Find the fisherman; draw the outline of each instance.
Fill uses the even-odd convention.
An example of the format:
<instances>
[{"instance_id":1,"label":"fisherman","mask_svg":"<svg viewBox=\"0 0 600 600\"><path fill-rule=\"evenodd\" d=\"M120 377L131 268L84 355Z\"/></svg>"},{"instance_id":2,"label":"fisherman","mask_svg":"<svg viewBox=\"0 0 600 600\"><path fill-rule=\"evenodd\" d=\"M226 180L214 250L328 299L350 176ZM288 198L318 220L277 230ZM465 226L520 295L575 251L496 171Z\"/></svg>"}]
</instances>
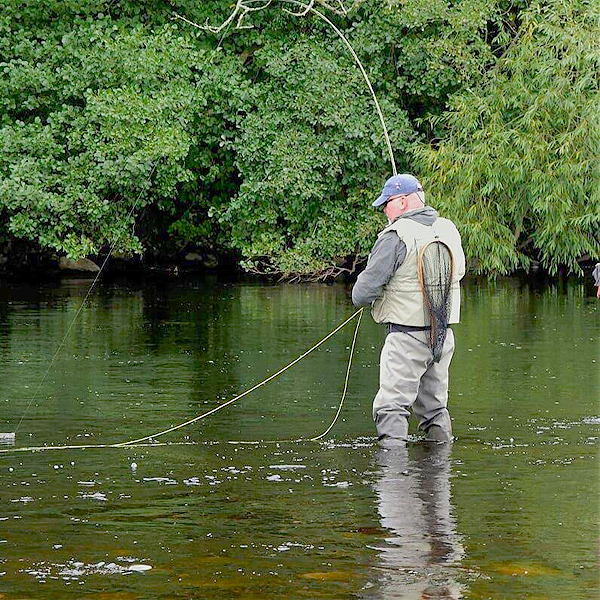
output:
<instances>
[{"instance_id":1,"label":"fisherman","mask_svg":"<svg viewBox=\"0 0 600 600\"><path fill-rule=\"evenodd\" d=\"M380 387L372 405L380 446L389 447L405 445L408 438L408 420L411 408L417 417L419 428L424 431L427 441L448 442L453 439L450 417L447 409L448 391L448 370L454 350L454 335L448 325L460 321L460 281L465 271L465 260L459 233L451 221L440 217L432 207L426 205L423 189L419 181L409 173L388 178L381 194L373 203L373 207L381 207L388 220L388 226L381 231L370 253L366 268L359 276L352 290L352 301L357 307L370 305L374 321L387 325L387 334L380 358ZM449 265L445 272L436 264L438 279L428 280L430 273L424 274L421 269L425 250L431 243L445 251ZM448 292L437 307L430 304L430 295L443 288Z\"/></svg>"}]
</instances>

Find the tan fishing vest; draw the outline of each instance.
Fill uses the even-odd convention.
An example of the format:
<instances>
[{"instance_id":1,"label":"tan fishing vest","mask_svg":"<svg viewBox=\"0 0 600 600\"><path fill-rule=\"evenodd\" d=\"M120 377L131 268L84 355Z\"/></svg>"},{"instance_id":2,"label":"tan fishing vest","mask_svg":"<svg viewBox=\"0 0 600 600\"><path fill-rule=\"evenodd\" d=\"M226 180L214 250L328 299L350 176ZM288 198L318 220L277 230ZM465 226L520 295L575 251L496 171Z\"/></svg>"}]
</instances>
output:
<instances>
[{"instance_id":1,"label":"tan fishing vest","mask_svg":"<svg viewBox=\"0 0 600 600\"><path fill-rule=\"evenodd\" d=\"M391 230L395 231L406 246L407 254L404 261L384 288L383 295L373 303L371 310L374 320L379 323L390 323L413 326L429 326L429 319L418 277L417 267L419 251L427 243L437 239L449 246L453 259L453 269L451 295L452 301L449 323L458 323L460 319L460 282L465 272L465 260L459 232L450 220L438 217L432 226L422 225L411 219L401 217L383 230L379 235L383 235Z\"/></svg>"}]
</instances>

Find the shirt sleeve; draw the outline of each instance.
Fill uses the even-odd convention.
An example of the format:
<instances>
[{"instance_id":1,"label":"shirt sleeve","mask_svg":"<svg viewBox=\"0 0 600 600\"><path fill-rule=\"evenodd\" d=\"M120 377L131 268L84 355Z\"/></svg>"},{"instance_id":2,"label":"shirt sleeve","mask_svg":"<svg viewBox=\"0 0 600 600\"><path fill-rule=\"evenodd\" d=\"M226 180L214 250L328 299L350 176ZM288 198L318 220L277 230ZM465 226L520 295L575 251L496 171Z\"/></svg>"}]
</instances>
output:
<instances>
[{"instance_id":1,"label":"shirt sleeve","mask_svg":"<svg viewBox=\"0 0 600 600\"><path fill-rule=\"evenodd\" d=\"M378 238L372 249L365 269L358 277L352 291L352 301L355 306L368 306L383 294L383 289L397 269L404 262L406 255L406 245L393 230Z\"/></svg>"}]
</instances>

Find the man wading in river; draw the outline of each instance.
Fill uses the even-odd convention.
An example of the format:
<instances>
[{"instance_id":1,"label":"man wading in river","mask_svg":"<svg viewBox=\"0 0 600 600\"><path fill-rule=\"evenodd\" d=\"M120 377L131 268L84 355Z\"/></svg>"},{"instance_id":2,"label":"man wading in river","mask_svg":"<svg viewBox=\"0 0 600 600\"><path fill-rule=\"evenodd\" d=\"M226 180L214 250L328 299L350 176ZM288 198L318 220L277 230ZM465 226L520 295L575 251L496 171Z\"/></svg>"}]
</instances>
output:
<instances>
[{"instance_id":1,"label":"man wading in river","mask_svg":"<svg viewBox=\"0 0 600 600\"><path fill-rule=\"evenodd\" d=\"M382 208L389 224L379 235L371 251L366 268L359 276L352 290L352 301L357 306L370 305L374 321L386 324L387 334L380 361L380 387L373 404L373 413L380 444L388 447L406 444L408 436L408 419L411 406L428 441L443 442L452 441L452 426L447 408L448 392L448 370L454 350L454 335L448 324L459 322L460 306L460 281L465 271L465 260L458 231L450 220L439 217L434 209L426 205L422 186L413 175L404 174L391 177L385 184L381 196L372 204Z\"/></svg>"}]
</instances>

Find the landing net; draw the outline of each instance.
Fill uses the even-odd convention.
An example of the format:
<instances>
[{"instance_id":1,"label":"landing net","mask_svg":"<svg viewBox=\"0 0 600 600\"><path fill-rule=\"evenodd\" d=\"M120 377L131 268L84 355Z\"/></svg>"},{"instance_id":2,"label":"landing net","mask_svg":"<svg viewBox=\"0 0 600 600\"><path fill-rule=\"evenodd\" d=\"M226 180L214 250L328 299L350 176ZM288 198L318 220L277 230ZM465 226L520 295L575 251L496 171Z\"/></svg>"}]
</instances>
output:
<instances>
[{"instance_id":1,"label":"landing net","mask_svg":"<svg viewBox=\"0 0 600 600\"><path fill-rule=\"evenodd\" d=\"M424 298L425 307L430 327L430 334L428 342L428 346L431 350L434 362L440 361L445 340L452 307L452 299L451 290L453 266L452 254L448 246L442 242L437 240L428 243L420 250L418 265L419 278Z\"/></svg>"}]
</instances>

